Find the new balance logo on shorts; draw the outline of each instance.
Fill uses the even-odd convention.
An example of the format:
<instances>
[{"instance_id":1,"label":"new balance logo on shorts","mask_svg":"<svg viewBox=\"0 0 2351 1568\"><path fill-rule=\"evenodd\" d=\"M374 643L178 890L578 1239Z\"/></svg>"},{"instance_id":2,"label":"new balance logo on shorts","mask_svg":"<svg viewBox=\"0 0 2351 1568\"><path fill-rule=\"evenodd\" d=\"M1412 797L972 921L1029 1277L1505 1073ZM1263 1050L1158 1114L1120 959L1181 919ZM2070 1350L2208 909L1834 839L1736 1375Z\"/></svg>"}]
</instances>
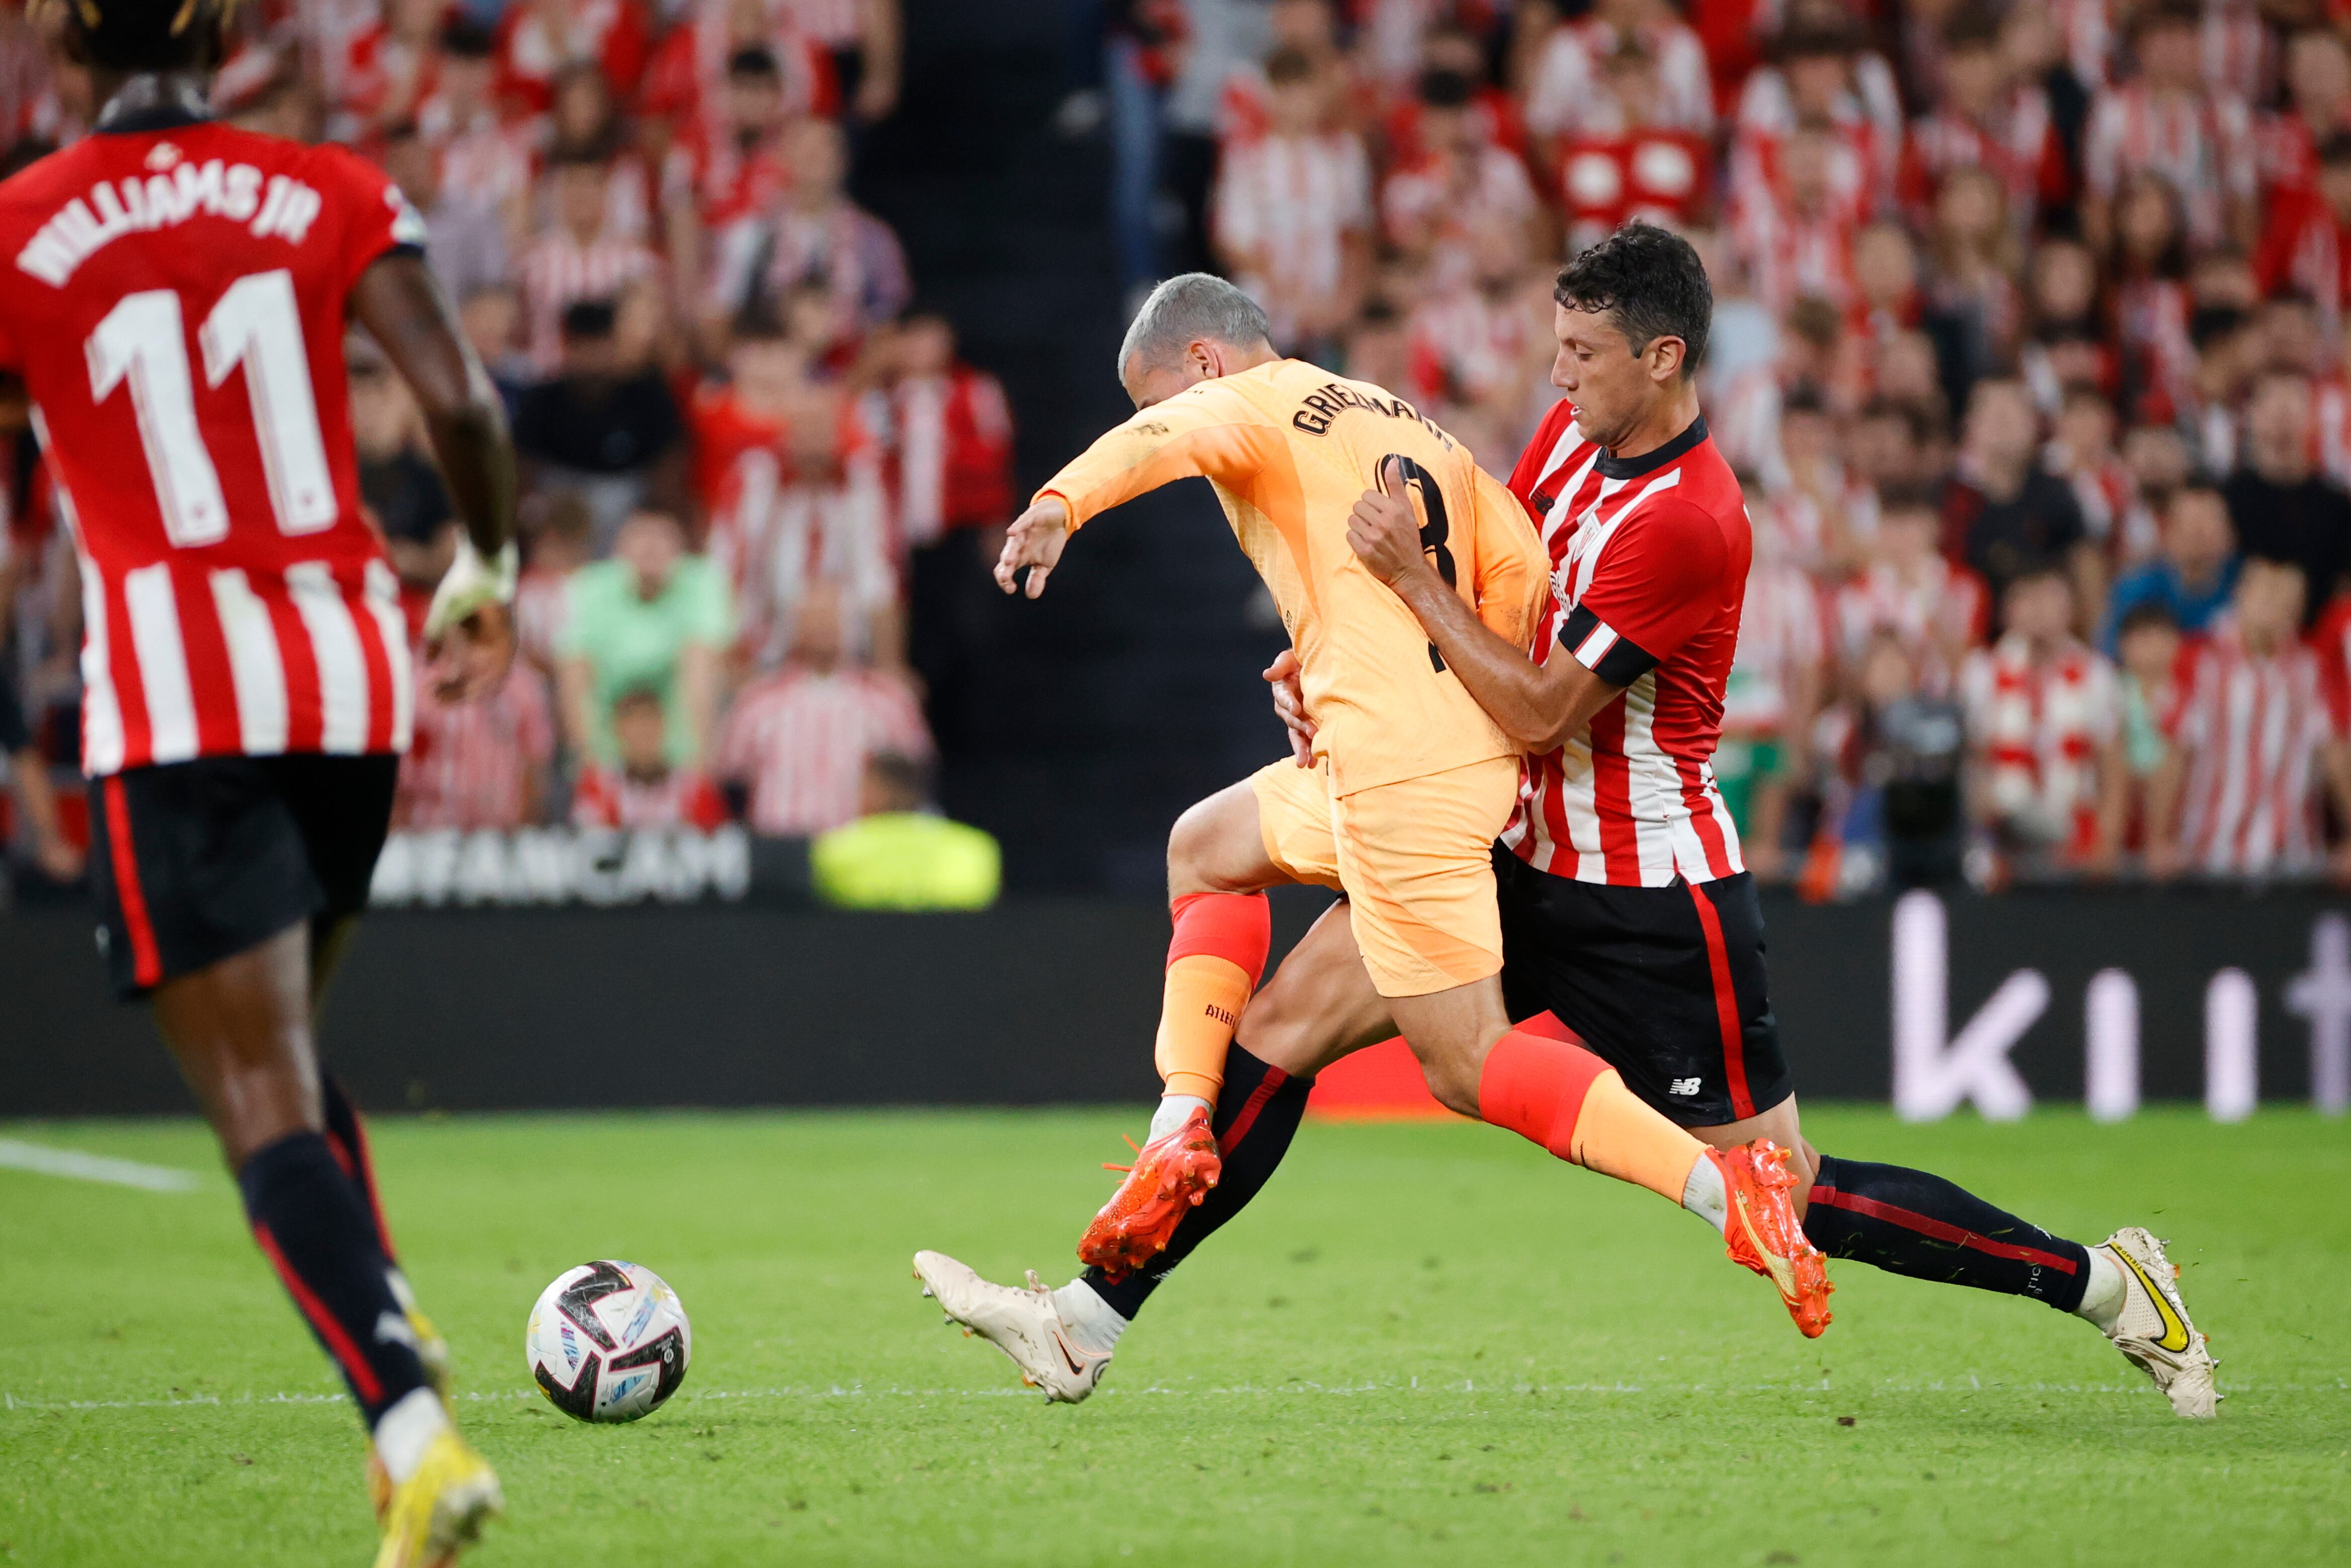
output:
<instances>
[{"instance_id":1,"label":"new balance logo on shorts","mask_svg":"<svg viewBox=\"0 0 2351 1568\"><path fill-rule=\"evenodd\" d=\"M1699 1092L1701 1079L1696 1076L1672 1080L1669 1088L1669 1093L1676 1096L1695 1096Z\"/></svg>"}]
</instances>

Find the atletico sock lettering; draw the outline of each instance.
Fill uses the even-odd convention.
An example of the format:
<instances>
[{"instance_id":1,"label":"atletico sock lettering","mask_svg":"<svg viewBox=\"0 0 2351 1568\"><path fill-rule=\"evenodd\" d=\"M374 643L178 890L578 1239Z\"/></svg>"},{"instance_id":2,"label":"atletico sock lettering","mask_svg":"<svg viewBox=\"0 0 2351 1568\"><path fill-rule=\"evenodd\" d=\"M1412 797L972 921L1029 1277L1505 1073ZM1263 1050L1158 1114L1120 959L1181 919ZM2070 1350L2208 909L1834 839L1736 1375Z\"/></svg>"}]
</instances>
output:
<instances>
[{"instance_id":1,"label":"atletico sock lettering","mask_svg":"<svg viewBox=\"0 0 2351 1568\"><path fill-rule=\"evenodd\" d=\"M1217 1101L1226 1049L1232 1040L1242 1011L1263 973L1270 945L1270 906L1264 894L1203 893L1180 896L1171 903L1173 932L1165 973L1162 1015L1155 1047L1155 1059L1167 1092L1195 1095L1211 1103Z\"/></svg>"},{"instance_id":2,"label":"atletico sock lettering","mask_svg":"<svg viewBox=\"0 0 2351 1568\"><path fill-rule=\"evenodd\" d=\"M426 1383L406 1321L388 1281L391 1264L379 1245L369 1212L321 1134L303 1130L280 1138L251 1155L236 1176L253 1233L311 1331L341 1373L371 1430L381 1414Z\"/></svg>"},{"instance_id":3,"label":"atletico sock lettering","mask_svg":"<svg viewBox=\"0 0 2351 1568\"><path fill-rule=\"evenodd\" d=\"M1525 1021L1496 1041L1486 1061L1479 1083L1479 1118L1520 1134L1562 1159L1651 1189L1678 1205L1683 1201L1694 1164L1704 1155L1704 1145L1639 1100L1602 1059L1567 1038L1567 1031L1547 1012Z\"/></svg>"},{"instance_id":4,"label":"atletico sock lettering","mask_svg":"<svg viewBox=\"0 0 2351 1568\"><path fill-rule=\"evenodd\" d=\"M1132 1320L1160 1281L1198 1245L1248 1205L1266 1185L1288 1150L1302 1117L1313 1080L1296 1078L1268 1065L1235 1042L1228 1047L1221 1070L1224 1090L1211 1121L1223 1159L1219 1184L1178 1221L1166 1249L1113 1285L1100 1268L1089 1267L1080 1278L1122 1318Z\"/></svg>"},{"instance_id":5,"label":"atletico sock lettering","mask_svg":"<svg viewBox=\"0 0 2351 1568\"><path fill-rule=\"evenodd\" d=\"M1829 1257L1853 1260L1908 1277L2029 1297L2071 1313L2080 1305L2092 1273L2089 1249L2003 1211L1939 1176L1912 1169L1823 1156L1810 1193L1802 1228L1813 1244Z\"/></svg>"}]
</instances>

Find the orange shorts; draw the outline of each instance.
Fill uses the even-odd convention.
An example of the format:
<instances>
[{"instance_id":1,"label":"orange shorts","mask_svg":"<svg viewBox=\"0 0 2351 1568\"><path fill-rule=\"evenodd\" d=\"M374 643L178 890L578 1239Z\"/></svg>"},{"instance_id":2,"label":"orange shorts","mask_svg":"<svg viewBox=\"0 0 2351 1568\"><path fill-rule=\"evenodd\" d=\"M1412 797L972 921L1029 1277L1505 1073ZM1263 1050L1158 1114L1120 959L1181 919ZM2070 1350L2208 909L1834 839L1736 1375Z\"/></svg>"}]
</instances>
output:
<instances>
[{"instance_id":1,"label":"orange shorts","mask_svg":"<svg viewBox=\"0 0 2351 1568\"><path fill-rule=\"evenodd\" d=\"M1333 797L1327 765L1306 770L1287 760L1263 768L1251 776L1265 850L1272 862L1293 880L1345 892L1356 945L1376 989L1384 998L1422 996L1488 978L1500 972L1502 950L1490 848L1510 817L1519 790L1520 759L1509 756Z\"/></svg>"}]
</instances>

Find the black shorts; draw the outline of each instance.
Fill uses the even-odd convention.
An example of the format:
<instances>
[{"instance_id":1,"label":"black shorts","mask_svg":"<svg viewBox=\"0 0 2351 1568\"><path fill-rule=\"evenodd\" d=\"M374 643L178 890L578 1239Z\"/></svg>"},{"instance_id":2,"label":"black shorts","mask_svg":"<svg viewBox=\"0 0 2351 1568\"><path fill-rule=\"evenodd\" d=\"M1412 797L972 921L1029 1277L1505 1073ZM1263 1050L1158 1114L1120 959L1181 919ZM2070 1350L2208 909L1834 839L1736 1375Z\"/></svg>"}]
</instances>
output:
<instances>
[{"instance_id":1,"label":"black shorts","mask_svg":"<svg viewBox=\"0 0 2351 1568\"><path fill-rule=\"evenodd\" d=\"M389 827L399 760L394 755L222 757L126 770L91 782L91 882L101 905L97 941L118 998L132 1000L163 982L242 952L305 920L326 926L361 911Z\"/></svg>"},{"instance_id":2,"label":"black shorts","mask_svg":"<svg viewBox=\"0 0 2351 1568\"><path fill-rule=\"evenodd\" d=\"M1743 1120L1787 1100L1792 1089L1767 995L1761 913L1751 876L1746 873L1698 885L1680 881L1662 889L1581 883L1539 871L1499 845L1494 855L1504 949L1503 986L1513 1021L1548 1010L1619 1072L1637 1096L1679 1124L1700 1127Z\"/></svg>"}]
</instances>

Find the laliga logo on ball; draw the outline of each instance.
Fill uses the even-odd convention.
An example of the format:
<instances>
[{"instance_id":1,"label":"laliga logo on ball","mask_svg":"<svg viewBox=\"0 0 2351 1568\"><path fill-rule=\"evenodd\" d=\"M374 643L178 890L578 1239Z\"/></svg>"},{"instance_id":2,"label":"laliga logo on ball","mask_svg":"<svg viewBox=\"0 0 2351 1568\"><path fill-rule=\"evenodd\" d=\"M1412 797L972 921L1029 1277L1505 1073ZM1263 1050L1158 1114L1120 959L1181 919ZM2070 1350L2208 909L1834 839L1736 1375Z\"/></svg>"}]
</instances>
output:
<instances>
[{"instance_id":1,"label":"laliga logo on ball","mask_svg":"<svg viewBox=\"0 0 2351 1568\"><path fill-rule=\"evenodd\" d=\"M537 1385L556 1407L579 1420L602 1423L632 1421L656 1409L671 1396L685 1377L690 1354L692 1331L682 1303L669 1285L647 1268L626 1262L598 1260L569 1270L546 1287L530 1313L526 1334L526 1362Z\"/></svg>"}]
</instances>

